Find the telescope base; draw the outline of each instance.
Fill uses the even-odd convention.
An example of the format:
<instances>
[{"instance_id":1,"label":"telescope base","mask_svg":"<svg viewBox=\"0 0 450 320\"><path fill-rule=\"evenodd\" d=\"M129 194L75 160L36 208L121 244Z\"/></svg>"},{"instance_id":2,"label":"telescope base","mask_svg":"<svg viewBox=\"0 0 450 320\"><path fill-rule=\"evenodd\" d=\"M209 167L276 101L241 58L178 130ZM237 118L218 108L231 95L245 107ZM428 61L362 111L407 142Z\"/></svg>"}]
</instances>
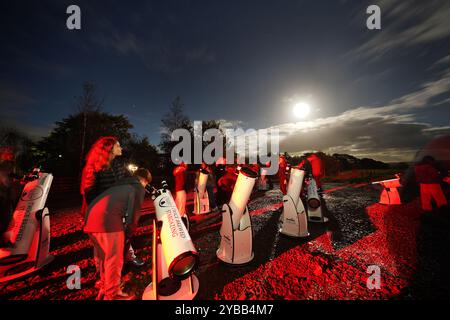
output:
<instances>
[{"instance_id":1,"label":"telescope base","mask_svg":"<svg viewBox=\"0 0 450 320\"><path fill-rule=\"evenodd\" d=\"M221 242L216 254L218 259L229 265L243 265L248 263L254 259L254 253L252 247L252 229L251 220L247 206L240 222L239 229L233 231L232 210L229 205L225 204L223 207L222 224L220 231L221 238Z\"/></svg>"},{"instance_id":2,"label":"telescope base","mask_svg":"<svg viewBox=\"0 0 450 320\"><path fill-rule=\"evenodd\" d=\"M197 294L199 289L199 280L195 275L191 275L190 277L181 281L181 286L179 290L175 293L171 295L167 296L158 295L157 298L153 287L153 283L149 284L144 291L142 298L142 300L193 300Z\"/></svg>"},{"instance_id":3,"label":"telescope base","mask_svg":"<svg viewBox=\"0 0 450 320\"><path fill-rule=\"evenodd\" d=\"M248 264L252 261L254 257L254 253L250 254L252 255L246 259L244 259L241 261L236 260L232 261L226 257L224 256L219 256L219 250L217 250L216 253L217 257L220 261L222 263L229 266L234 266L238 267L240 266L244 266Z\"/></svg>"},{"instance_id":4,"label":"telescope base","mask_svg":"<svg viewBox=\"0 0 450 320\"><path fill-rule=\"evenodd\" d=\"M205 191L201 197L200 197L198 192L196 190L194 193L194 209L193 213L196 215L200 215L210 213L209 198L208 192L205 189Z\"/></svg>"},{"instance_id":5,"label":"telescope base","mask_svg":"<svg viewBox=\"0 0 450 320\"><path fill-rule=\"evenodd\" d=\"M50 223L49 212L47 208L39 210L35 213L39 223L34 233L32 241L27 253L28 254L23 254L25 258L21 260L9 261L11 262L0 265L0 283L10 281L30 274L42 268L54 260L54 256L49 254L50 242ZM16 257L12 255L11 258Z\"/></svg>"},{"instance_id":6,"label":"telescope base","mask_svg":"<svg viewBox=\"0 0 450 320\"><path fill-rule=\"evenodd\" d=\"M281 224L280 233L291 237L304 238L309 237L306 213L302 203L301 199L299 199L296 207L293 200L288 194L283 197L283 212L280 218Z\"/></svg>"}]
</instances>

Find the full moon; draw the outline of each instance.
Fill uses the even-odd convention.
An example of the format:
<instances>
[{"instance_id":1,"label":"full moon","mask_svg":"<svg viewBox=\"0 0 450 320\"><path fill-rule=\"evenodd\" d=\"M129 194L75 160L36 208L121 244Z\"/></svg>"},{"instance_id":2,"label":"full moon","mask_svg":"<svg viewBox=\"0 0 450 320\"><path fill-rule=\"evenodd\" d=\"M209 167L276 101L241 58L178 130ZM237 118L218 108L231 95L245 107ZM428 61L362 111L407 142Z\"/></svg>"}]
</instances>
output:
<instances>
[{"instance_id":1,"label":"full moon","mask_svg":"<svg viewBox=\"0 0 450 320\"><path fill-rule=\"evenodd\" d=\"M309 115L310 111L310 106L306 103L300 102L302 103L297 103L293 108L293 112L295 116L296 117L301 119L305 118Z\"/></svg>"}]
</instances>

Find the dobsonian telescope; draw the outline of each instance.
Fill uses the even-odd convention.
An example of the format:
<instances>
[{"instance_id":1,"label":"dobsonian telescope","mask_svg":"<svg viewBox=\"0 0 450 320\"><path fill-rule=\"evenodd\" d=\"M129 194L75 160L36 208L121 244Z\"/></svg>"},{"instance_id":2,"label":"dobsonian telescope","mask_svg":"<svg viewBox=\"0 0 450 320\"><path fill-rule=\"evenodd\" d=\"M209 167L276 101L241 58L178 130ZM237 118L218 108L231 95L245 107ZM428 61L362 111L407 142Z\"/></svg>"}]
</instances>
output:
<instances>
[{"instance_id":1,"label":"dobsonian telescope","mask_svg":"<svg viewBox=\"0 0 450 320\"><path fill-rule=\"evenodd\" d=\"M282 234L294 237L309 237L308 226L308 218L300 195L302 190L305 171L295 167L292 167L287 191L287 194L283 196L283 211L280 219L282 224L280 230Z\"/></svg>"},{"instance_id":2,"label":"dobsonian telescope","mask_svg":"<svg viewBox=\"0 0 450 320\"><path fill-rule=\"evenodd\" d=\"M10 245L0 249L0 282L4 282L21 277L38 270L53 261L54 257L49 255L50 241L50 218L48 208L45 207L47 198L53 179L53 175L49 173L42 173L36 169L22 180L25 184L18 203L13 214L13 217L3 238Z\"/></svg>"},{"instance_id":3,"label":"dobsonian telescope","mask_svg":"<svg viewBox=\"0 0 450 320\"><path fill-rule=\"evenodd\" d=\"M209 196L206 188L209 172L201 168L199 171L198 181L194 191L194 214L198 215L208 213L210 212L209 200Z\"/></svg>"},{"instance_id":4,"label":"dobsonian telescope","mask_svg":"<svg viewBox=\"0 0 450 320\"><path fill-rule=\"evenodd\" d=\"M394 178L396 179L391 179L380 181L373 182L371 183L372 185L377 184L381 185L383 189L380 195L380 199L379 202L380 204L393 205L398 205L402 204L401 201L400 194L399 196L398 188L402 186L400 182L400 178Z\"/></svg>"},{"instance_id":5,"label":"dobsonian telescope","mask_svg":"<svg viewBox=\"0 0 450 320\"><path fill-rule=\"evenodd\" d=\"M152 282L148 285L143 294L142 300L190 300L194 298L198 292L199 286L198 278L193 273L199 264L199 257L186 227L181 218L172 195L167 184L164 180L160 189L153 189L152 198L156 212L156 219L153 223L152 268Z\"/></svg>"},{"instance_id":6,"label":"dobsonian telescope","mask_svg":"<svg viewBox=\"0 0 450 320\"><path fill-rule=\"evenodd\" d=\"M248 263L254 258L252 238L252 225L250 215L247 206L248 201L252 192L258 174L248 167L243 166L240 171L230 200L228 204L224 204L222 210L222 225L220 230L221 240L220 245L216 253L218 259L228 264L237 265Z\"/></svg>"}]
</instances>

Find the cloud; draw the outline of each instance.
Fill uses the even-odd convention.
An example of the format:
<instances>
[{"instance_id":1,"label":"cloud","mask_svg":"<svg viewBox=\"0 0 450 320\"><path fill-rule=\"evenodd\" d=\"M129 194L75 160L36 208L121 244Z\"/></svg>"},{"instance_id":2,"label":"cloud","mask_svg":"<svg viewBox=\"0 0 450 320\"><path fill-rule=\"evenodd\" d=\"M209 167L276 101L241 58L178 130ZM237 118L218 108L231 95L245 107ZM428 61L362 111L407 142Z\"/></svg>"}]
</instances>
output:
<instances>
[{"instance_id":1,"label":"cloud","mask_svg":"<svg viewBox=\"0 0 450 320\"><path fill-rule=\"evenodd\" d=\"M43 137L48 135L54 127L54 124L42 125L38 125L27 123L22 122L24 121L17 121L16 119L8 117L2 117L0 120L0 128L11 128L19 131L24 134L32 140L37 141Z\"/></svg>"},{"instance_id":2,"label":"cloud","mask_svg":"<svg viewBox=\"0 0 450 320\"><path fill-rule=\"evenodd\" d=\"M436 65L449 64L450 62L450 55L447 55L436 62Z\"/></svg>"},{"instance_id":3,"label":"cloud","mask_svg":"<svg viewBox=\"0 0 450 320\"><path fill-rule=\"evenodd\" d=\"M450 132L450 126L434 127L427 123L422 123L417 121L414 111L435 106L431 101L437 97L450 91L450 73L447 69L440 78L423 84L419 89L392 101L384 106L372 107L361 107L346 111L336 116L294 123L286 123L271 127L270 129L278 129L280 133L280 150L292 153L300 153L306 150L319 150L330 153L347 153L360 157L371 157L379 160L391 162L400 161L409 161L413 159L416 152L433 137Z\"/></svg>"},{"instance_id":4,"label":"cloud","mask_svg":"<svg viewBox=\"0 0 450 320\"><path fill-rule=\"evenodd\" d=\"M17 107L26 105L35 102L35 100L26 94L16 89L4 87L0 87L0 105L2 105L2 110L4 106L5 108L11 107Z\"/></svg>"},{"instance_id":5,"label":"cloud","mask_svg":"<svg viewBox=\"0 0 450 320\"><path fill-rule=\"evenodd\" d=\"M25 92L20 89L5 85L0 82L0 128L12 128L24 133L32 139L37 140L43 136L47 135L51 130L53 125L35 125L26 123L22 120L27 114L30 108L34 106L37 102L34 98L30 96Z\"/></svg>"},{"instance_id":6,"label":"cloud","mask_svg":"<svg viewBox=\"0 0 450 320\"><path fill-rule=\"evenodd\" d=\"M375 34L372 32L368 41L349 53L352 56L379 58L384 54L394 49L429 43L446 38L450 36L450 29L448 23L448 18L450 15L450 1L437 1L433 0L427 1L401 1L385 0L378 3L381 10L381 30Z\"/></svg>"},{"instance_id":7,"label":"cloud","mask_svg":"<svg viewBox=\"0 0 450 320\"><path fill-rule=\"evenodd\" d=\"M26 108L37 101L24 92L19 89L8 86L0 83L0 107L1 105L0 114L1 118L12 117L20 117L26 112Z\"/></svg>"},{"instance_id":8,"label":"cloud","mask_svg":"<svg viewBox=\"0 0 450 320\"><path fill-rule=\"evenodd\" d=\"M167 73L176 73L191 65L202 65L214 63L216 60L216 55L209 47L203 43L198 43L182 44L171 41L160 32L157 26L152 31L141 36L133 32L124 32L119 30L108 20L104 18L98 22L101 30L92 34L90 37L91 42L102 47L109 49L113 49L118 55L127 56L137 56L148 69L160 71Z\"/></svg>"}]
</instances>

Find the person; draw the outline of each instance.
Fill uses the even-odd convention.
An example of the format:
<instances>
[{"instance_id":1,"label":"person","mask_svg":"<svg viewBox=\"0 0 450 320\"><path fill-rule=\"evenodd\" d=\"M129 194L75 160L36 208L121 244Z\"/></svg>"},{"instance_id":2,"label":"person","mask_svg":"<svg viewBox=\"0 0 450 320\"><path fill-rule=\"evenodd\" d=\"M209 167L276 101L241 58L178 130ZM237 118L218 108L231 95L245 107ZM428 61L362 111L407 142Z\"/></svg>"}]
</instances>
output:
<instances>
[{"instance_id":1,"label":"person","mask_svg":"<svg viewBox=\"0 0 450 320\"><path fill-rule=\"evenodd\" d=\"M279 158L279 166L278 175L280 187L280 189L284 196L287 192L286 178L286 174L287 162L284 155L280 155Z\"/></svg>"},{"instance_id":2,"label":"person","mask_svg":"<svg viewBox=\"0 0 450 320\"><path fill-rule=\"evenodd\" d=\"M211 212L218 211L217 203L216 202L216 198L214 190L216 186L216 182L214 174L212 167L208 165L204 162L202 162L201 169L202 170L206 170L204 171L208 172L208 176L206 185L206 189L208 194L209 202L209 207ZM197 182L198 180L199 172L197 175Z\"/></svg>"},{"instance_id":3,"label":"person","mask_svg":"<svg viewBox=\"0 0 450 320\"><path fill-rule=\"evenodd\" d=\"M223 201L223 203L227 203L230 201L238 176L236 167L233 165L227 165L226 169L226 173L218 180L218 185L222 193Z\"/></svg>"},{"instance_id":4,"label":"person","mask_svg":"<svg viewBox=\"0 0 450 320\"><path fill-rule=\"evenodd\" d=\"M266 177L268 185L268 189L271 190L273 189L273 186L272 175L266 175ZM266 162L265 166L266 168L270 168L271 164L271 161L267 161L269 162Z\"/></svg>"},{"instance_id":5,"label":"person","mask_svg":"<svg viewBox=\"0 0 450 320\"><path fill-rule=\"evenodd\" d=\"M322 192L322 185L321 180L324 176L325 175L323 163L322 159L315 153L313 153L307 157L307 159L311 165L311 172L316 182L318 192Z\"/></svg>"},{"instance_id":6,"label":"person","mask_svg":"<svg viewBox=\"0 0 450 320\"><path fill-rule=\"evenodd\" d=\"M186 176L187 166L183 161L177 166L173 169L173 175L175 179L175 203L181 217L186 217L186 197L187 199L186 190Z\"/></svg>"},{"instance_id":7,"label":"person","mask_svg":"<svg viewBox=\"0 0 450 320\"><path fill-rule=\"evenodd\" d=\"M222 191L218 184L218 182L223 175L225 175L226 171L226 159L222 157L220 157L216 162L214 167L215 185L217 190L216 199L217 206L221 207L225 202L223 199L224 199L224 194L223 196Z\"/></svg>"},{"instance_id":8,"label":"person","mask_svg":"<svg viewBox=\"0 0 450 320\"><path fill-rule=\"evenodd\" d=\"M100 194L117 183L122 179L131 177L131 172L127 170L125 164L120 158L122 151L121 145L116 137L108 136L99 138L93 145L86 156L86 163L83 169L82 174L80 190L83 200L81 214L84 215L89 204ZM135 267L142 267L145 263L135 255L133 247L129 246L124 260L129 264Z\"/></svg>"},{"instance_id":9,"label":"person","mask_svg":"<svg viewBox=\"0 0 450 320\"><path fill-rule=\"evenodd\" d=\"M442 180L434 158L428 155L427 155L414 167L416 180L420 187L420 196L421 206L423 210L428 212L432 211L432 199L435 202L438 209L447 205L447 200L443 192L440 184Z\"/></svg>"},{"instance_id":10,"label":"person","mask_svg":"<svg viewBox=\"0 0 450 320\"><path fill-rule=\"evenodd\" d=\"M11 191L11 187L12 183L11 174L13 170L14 155L11 148L2 147L0 150L0 236L6 231L12 217L14 209L14 204L12 200ZM3 246L3 237L0 237L0 246Z\"/></svg>"},{"instance_id":11,"label":"person","mask_svg":"<svg viewBox=\"0 0 450 320\"><path fill-rule=\"evenodd\" d=\"M17 203L19 202L20 197L23 187L18 177L15 173L15 157L12 147L0 147L0 248L9 245L9 238L6 234L6 232L11 223Z\"/></svg>"},{"instance_id":12,"label":"person","mask_svg":"<svg viewBox=\"0 0 450 320\"><path fill-rule=\"evenodd\" d=\"M124 178L116 185L107 189L91 201L86 211L83 231L88 234L94 245L94 258L99 270L100 278L99 293L96 299L115 300L130 300L134 298L133 296L123 292L121 288L121 274L123 265L126 234L132 234L136 228L139 220L139 212L144 198L146 185L151 182L152 178L150 173L147 169L140 168L135 173L135 177Z\"/></svg>"}]
</instances>

